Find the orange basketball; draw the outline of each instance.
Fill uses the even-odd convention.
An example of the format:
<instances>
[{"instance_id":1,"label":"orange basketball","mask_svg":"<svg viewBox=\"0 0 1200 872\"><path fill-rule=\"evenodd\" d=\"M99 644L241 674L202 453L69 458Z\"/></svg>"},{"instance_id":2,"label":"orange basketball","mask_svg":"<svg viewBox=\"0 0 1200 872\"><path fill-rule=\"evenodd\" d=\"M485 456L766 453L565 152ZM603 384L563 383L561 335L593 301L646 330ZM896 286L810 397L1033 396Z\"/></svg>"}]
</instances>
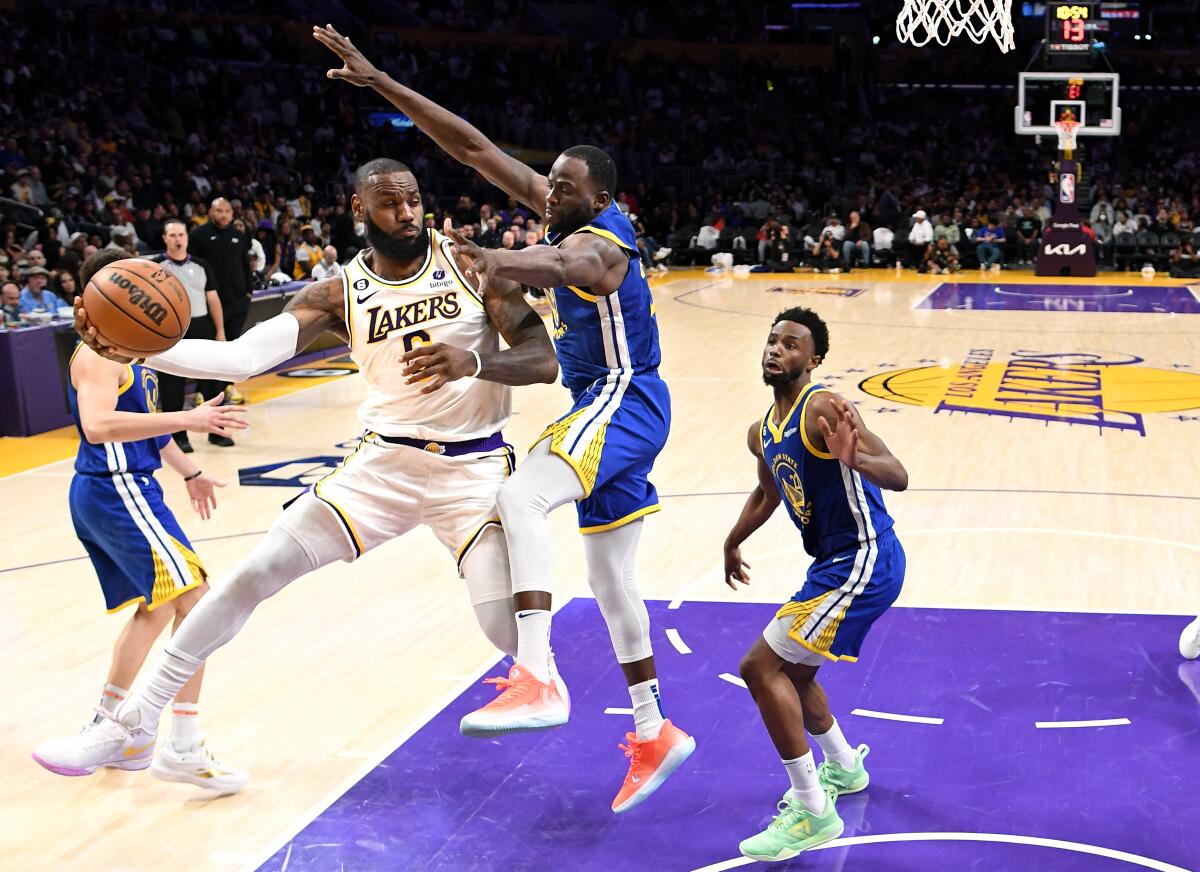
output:
<instances>
[{"instance_id":1,"label":"orange basketball","mask_svg":"<svg viewBox=\"0 0 1200 872\"><path fill-rule=\"evenodd\" d=\"M191 313L187 291L177 277L161 264L140 258L131 258L113 262L98 271L84 289L83 304L90 322L96 329L104 343L132 353L135 358L160 353L172 347L182 338L190 323Z\"/></svg>"}]
</instances>

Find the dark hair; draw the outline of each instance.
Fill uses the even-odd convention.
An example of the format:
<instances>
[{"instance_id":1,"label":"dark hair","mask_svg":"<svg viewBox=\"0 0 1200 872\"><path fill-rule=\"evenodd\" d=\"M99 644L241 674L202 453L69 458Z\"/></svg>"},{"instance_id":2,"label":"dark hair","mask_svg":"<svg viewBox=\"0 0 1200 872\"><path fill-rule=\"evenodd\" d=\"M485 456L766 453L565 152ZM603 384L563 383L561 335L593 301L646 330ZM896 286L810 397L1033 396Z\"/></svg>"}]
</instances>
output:
<instances>
[{"instance_id":1,"label":"dark hair","mask_svg":"<svg viewBox=\"0 0 1200 872\"><path fill-rule=\"evenodd\" d=\"M129 254L123 250L104 248L85 259L80 268L79 285L86 287L96 272L117 261L130 258Z\"/></svg>"},{"instance_id":2,"label":"dark hair","mask_svg":"<svg viewBox=\"0 0 1200 872\"><path fill-rule=\"evenodd\" d=\"M800 324L808 328L812 336L815 352L818 356L825 357L829 348L829 336L826 324L816 312L808 308L802 307L793 307L778 314L772 325L787 321Z\"/></svg>"},{"instance_id":3,"label":"dark hair","mask_svg":"<svg viewBox=\"0 0 1200 872\"><path fill-rule=\"evenodd\" d=\"M614 197L617 186L617 167L611 156L601 149L590 145L578 145L569 148L562 152L562 156L580 158L588 167L588 176L600 190L605 191Z\"/></svg>"},{"instance_id":4,"label":"dark hair","mask_svg":"<svg viewBox=\"0 0 1200 872\"><path fill-rule=\"evenodd\" d=\"M179 224L183 226L186 233L187 227L187 223L181 218L177 216L170 216L163 223L163 229L165 233L166 228L172 224Z\"/></svg>"},{"instance_id":5,"label":"dark hair","mask_svg":"<svg viewBox=\"0 0 1200 872\"><path fill-rule=\"evenodd\" d=\"M367 185L371 177L381 175L407 172L411 174L411 170L405 163L389 158L376 158L360 166L355 172L355 190L359 191Z\"/></svg>"}]
</instances>

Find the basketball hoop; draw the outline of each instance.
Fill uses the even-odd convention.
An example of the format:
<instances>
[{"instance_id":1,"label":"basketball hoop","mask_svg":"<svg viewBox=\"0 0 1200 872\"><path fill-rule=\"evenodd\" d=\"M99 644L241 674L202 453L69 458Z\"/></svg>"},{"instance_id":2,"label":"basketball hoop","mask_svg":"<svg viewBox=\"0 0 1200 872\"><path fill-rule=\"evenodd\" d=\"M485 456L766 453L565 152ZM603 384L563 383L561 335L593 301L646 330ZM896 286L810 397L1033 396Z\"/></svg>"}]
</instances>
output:
<instances>
[{"instance_id":1,"label":"basketball hoop","mask_svg":"<svg viewBox=\"0 0 1200 872\"><path fill-rule=\"evenodd\" d=\"M1071 159L1076 144L1079 122L1071 119L1061 119L1053 123L1057 131L1059 150L1064 153L1067 159Z\"/></svg>"},{"instance_id":2,"label":"basketball hoop","mask_svg":"<svg viewBox=\"0 0 1200 872\"><path fill-rule=\"evenodd\" d=\"M1014 33L1011 15L1011 0L904 0L904 6L897 19L896 32L900 42L922 47L933 40L944 47L953 39L965 33L974 43L981 44L991 36L1005 53L1015 48Z\"/></svg>"}]
</instances>

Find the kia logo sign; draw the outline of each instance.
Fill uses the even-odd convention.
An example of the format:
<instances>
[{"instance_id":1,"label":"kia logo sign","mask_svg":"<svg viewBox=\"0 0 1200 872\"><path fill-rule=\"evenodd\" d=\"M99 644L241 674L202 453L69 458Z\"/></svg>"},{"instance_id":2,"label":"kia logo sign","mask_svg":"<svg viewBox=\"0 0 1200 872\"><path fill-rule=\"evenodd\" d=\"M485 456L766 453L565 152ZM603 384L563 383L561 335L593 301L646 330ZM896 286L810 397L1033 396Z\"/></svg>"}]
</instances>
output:
<instances>
[{"instance_id":1,"label":"kia logo sign","mask_svg":"<svg viewBox=\"0 0 1200 872\"><path fill-rule=\"evenodd\" d=\"M1080 244L1073 246L1063 243L1055 245L1046 244L1043 248L1043 253L1047 255L1064 256L1073 256L1082 255L1087 252L1087 248L1086 244Z\"/></svg>"}]
</instances>

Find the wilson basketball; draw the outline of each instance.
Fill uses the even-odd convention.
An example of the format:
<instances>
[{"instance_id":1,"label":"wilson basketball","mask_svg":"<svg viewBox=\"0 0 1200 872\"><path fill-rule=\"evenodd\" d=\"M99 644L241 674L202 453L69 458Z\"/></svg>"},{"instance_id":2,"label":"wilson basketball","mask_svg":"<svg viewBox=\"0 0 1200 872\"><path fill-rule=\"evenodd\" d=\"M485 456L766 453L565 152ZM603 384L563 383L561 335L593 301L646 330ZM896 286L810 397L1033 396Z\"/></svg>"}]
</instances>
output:
<instances>
[{"instance_id":1,"label":"wilson basketball","mask_svg":"<svg viewBox=\"0 0 1200 872\"><path fill-rule=\"evenodd\" d=\"M171 348L185 333L190 323L190 302L185 288L175 275L160 264L141 258L130 258L107 265L97 272L84 289L83 304L89 320L105 343L138 356L157 354Z\"/></svg>"}]
</instances>

